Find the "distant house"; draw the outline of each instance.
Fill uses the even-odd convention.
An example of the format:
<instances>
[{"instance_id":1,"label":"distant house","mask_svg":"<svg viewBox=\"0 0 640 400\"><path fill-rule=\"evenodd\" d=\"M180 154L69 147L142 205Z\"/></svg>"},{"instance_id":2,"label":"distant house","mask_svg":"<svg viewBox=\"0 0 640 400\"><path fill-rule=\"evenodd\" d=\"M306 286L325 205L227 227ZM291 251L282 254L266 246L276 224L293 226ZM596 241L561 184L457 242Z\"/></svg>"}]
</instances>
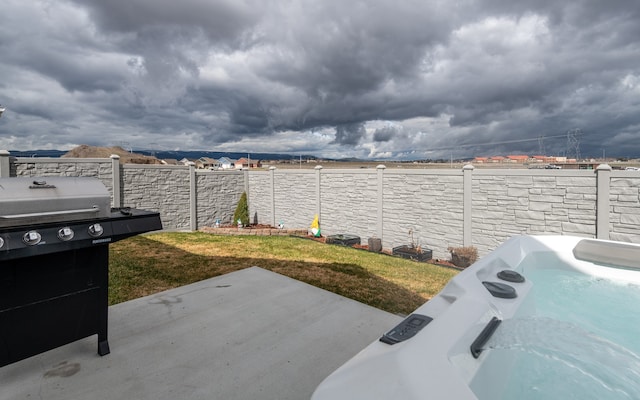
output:
<instances>
[{"instance_id":1,"label":"distant house","mask_svg":"<svg viewBox=\"0 0 640 400\"><path fill-rule=\"evenodd\" d=\"M236 169L249 168L257 168L261 167L261 164L259 160L250 159L242 157L235 161L235 167Z\"/></svg>"},{"instance_id":2,"label":"distant house","mask_svg":"<svg viewBox=\"0 0 640 400\"><path fill-rule=\"evenodd\" d=\"M475 163L487 163L489 161L488 158L489 157L475 157L473 161Z\"/></svg>"},{"instance_id":3,"label":"distant house","mask_svg":"<svg viewBox=\"0 0 640 400\"><path fill-rule=\"evenodd\" d=\"M505 159L505 157L501 156L493 156L488 158L488 161L492 163L502 163Z\"/></svg>"},{"instance_id":4,"label":"distant house","mask_svg":"<svg viewBox=\"0 0 640 400\"><path fill-rule=\"evenodd\" d=\"M230 159L227 157L220 157L222 158L218 159L219 167L223 169L231 169L235 167L235 163Z\"/></svg>"},{"instance_id":5,"label":"distant house","mask_svg":"<svg viewBox=\"0 0 640 400\"><path fill-rule=\"evenodd\" d=\"M552 163L556 162L556 157L551 156L539 155L536 155L532 156L532 158L535 162L540 163Z\"/></svg>"},{"instance_id":6,"label":"distant house","mask_svg":"<svg viewBox=\"0 0 640 400\"><path fill-rule=\"evenodd\" d=\"M220 164L219 160L217 160L207 157L200 157L196 162L196 167L200 169L216 169L220 168Z\"/></svg>"},{"instance_id":7,"label":"distant house","mask_svg":"<svg viewBox=\"0 0 640 400\"><path fill-rule=\"evenodd\" d=\"M529 156L527 155L508 155L506 158L508 162L512 163L516 163L523 164L529 159Z\"/></svg>"},{"instance_id":8,"label":"distant house","mask_svg":"<svg viewBox=\"0 0 640 400\"><path fill-rule=\"evenodd\" d=\"M235 161L235 168L237 169L241 169L244 167L249 168L249 160L246 158L240 158Z\"/></svg>"},{"instance_id":9,"label":"distant house","mask_svg":"<svg viewBox=\"0 0 640 400\"><path fill-rule=\"evenodd\" d=\"M546 156L540 155L536 155L532 156L532 161L538 163L544 163L546 158Z\"/></svg>"},{"instance_id":10,"label":"distant house","mask_svg":"<svg viewBox=\"0 0 640 400\"><path fill-rule=\"evenodd\" d=\"M176 159L164 159L160 160L163 165L179 165L179 161Z\"/></svg>"},{"instance_id":11,"label":"distant house","mask_svg":"<svg viewBox=\"0 0 640 400\"><path fill-rule=\"evenodd\" d=\"M181 165L189 165L187 164L191 161L189 159L185 158L182 159L177 162Z\"/></svg>"}]
</instances>

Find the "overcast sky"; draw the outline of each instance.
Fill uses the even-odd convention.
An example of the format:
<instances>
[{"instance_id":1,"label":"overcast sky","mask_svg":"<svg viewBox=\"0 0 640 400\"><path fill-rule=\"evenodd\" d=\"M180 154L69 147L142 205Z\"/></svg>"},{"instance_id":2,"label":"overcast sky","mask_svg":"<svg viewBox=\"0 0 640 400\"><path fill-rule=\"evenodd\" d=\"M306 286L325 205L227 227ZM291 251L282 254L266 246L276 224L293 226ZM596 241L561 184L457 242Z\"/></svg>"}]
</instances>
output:
<instances>
[{"instance_id":1,"label":"overcast sky","mask_svg":"<svg viewBox=\"0 0 640 400\"><path fill-rule=\"evenodd\" d=\"M67 149L82 144L164 150L201 150L311 154L327 157L396 158L413 159L538 153L542 147L548 155L573 155L577 146L568 146L567 132L575 133L581 156L640 156L640 0L368 0L3 0L0 10L0 103L7 109L0 119L0 150Z\"/></svg>"}]
</instances>

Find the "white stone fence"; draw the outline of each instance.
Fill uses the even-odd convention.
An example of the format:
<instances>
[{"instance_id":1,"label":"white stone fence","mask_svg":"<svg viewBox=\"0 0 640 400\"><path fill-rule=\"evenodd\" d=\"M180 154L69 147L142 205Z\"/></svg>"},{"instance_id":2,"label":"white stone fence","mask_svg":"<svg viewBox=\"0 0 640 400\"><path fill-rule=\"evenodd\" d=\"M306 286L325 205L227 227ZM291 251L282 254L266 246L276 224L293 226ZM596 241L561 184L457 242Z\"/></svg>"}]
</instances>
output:
<instances>
[{"instance_id":1,"label":"white stone fence","mask_svg":"<svg viewBox=\"0 0 640 400\"><path fill-rule=\"evenodd\" d=\"M388 169L381 165L376 169L352 169L278 170L273 168L266 172L249 173L250 211L260 216L263 221L272 224L282 223L286 226L309 226L315 214L319 215L323 234L354 234L360 236L364 244L369 237L381 238L385 249L413 242L434 251L434 257L448 258L448 246L476 246L482 256L512 236L522 234L563 234L640 243L640 171L613 171L606 163L595 170L477 169L468 164L461 170L410 169Z\"/></svg>"},{"instance_id":2,"label":"white stone fence","mask_svg":"<svg viewBox=\"0 0 640 400\"><path fill-rule=\"evenodd\" d=\"M117 156L106 159L40 158L15 158L5 151L0 151L0 176L92 176L101 179L110 191L114 206L127 206L159 211L166 230L192 230L213 225L217 218L224 224L230 223L241 192L247 192L251 219L275 226L282 223L287 228L307 228L318 214L323 235L350 234L360 236L364 244L372 237L380 238L385 249L413 243L433 250L435 258L448 258L448 246L476 246L482 256L512 236L522 234L564 234L640 243L640 171L613 171L606 163L595 170L511 170L475 169L469 165L460 170L418 169L388 169L381 165L375 169L275 169L252 171L203 171L191 166L169 166L122 164Z\"/></svg>"}]
</instances>

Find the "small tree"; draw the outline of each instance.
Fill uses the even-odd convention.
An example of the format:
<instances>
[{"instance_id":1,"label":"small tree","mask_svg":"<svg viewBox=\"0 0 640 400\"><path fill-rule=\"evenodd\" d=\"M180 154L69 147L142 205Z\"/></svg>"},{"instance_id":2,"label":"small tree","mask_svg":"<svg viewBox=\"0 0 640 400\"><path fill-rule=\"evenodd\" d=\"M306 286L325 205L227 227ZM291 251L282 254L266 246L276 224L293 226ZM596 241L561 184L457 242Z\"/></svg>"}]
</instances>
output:
<instances>
[{"instance_id":1,"label":"small tree","mask_svg":"<svg viewBox=\"0 0 640 400\"><path fill-rule=\"evenodd\" d=\"M246 192L243 192L240 198L234 214L234 224L240 220L243 226L249 226L249 214L247 198Z\"/></svg>"}]
</instances>

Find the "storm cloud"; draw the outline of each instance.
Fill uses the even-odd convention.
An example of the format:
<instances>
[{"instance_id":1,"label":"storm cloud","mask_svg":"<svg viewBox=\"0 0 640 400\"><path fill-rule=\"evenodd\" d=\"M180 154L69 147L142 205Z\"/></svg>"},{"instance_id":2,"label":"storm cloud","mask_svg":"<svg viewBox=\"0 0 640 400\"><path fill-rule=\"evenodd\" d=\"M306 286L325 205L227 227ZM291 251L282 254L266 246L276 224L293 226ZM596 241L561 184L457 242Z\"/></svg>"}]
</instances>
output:
<instances>
[{"instance_id":1,"label":"storm cloud","mask_svg":"<svg viewBox=\"0 0 640 400\"><path fill-rule=\"evenodd\" d=\"M519 153L561 155L567 152L566 132L578 129L582 155L640 156L640 3L634 0L579 0L571 2L482 0L373 1L361 2L294 0L283 1L185 0L127 0L99 1L6 0L0 18L0 102L7 110L0 120L0 148L21 150L41 148L66 149L79 144L115 146L123 142L134 148L300 153L331 157L394 158L430 158Z\"/></svg>"}]
</instances>

